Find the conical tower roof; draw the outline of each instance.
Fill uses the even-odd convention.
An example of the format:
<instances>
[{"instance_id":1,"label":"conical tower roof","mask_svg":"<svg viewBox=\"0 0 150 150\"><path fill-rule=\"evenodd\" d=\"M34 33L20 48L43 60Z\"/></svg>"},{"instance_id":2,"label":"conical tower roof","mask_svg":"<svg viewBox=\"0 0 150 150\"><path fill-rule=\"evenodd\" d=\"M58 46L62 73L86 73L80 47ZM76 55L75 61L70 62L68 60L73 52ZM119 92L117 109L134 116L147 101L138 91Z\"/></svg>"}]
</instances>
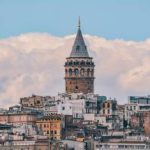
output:
<instances>
[{"instance_id":1,"label":"conical tower roof","mask_svg":"<svg viewBox=\"0 0 150 150\"><path fill-rule=\"evenodd\" d=\"M74 44L73 45L72 50L70 56L71 57L89 57L89 56L86 45L85 44L82 34L80 27L80 19L79 17L78 25L78 29Z\"/></svg>"}]
</instances>

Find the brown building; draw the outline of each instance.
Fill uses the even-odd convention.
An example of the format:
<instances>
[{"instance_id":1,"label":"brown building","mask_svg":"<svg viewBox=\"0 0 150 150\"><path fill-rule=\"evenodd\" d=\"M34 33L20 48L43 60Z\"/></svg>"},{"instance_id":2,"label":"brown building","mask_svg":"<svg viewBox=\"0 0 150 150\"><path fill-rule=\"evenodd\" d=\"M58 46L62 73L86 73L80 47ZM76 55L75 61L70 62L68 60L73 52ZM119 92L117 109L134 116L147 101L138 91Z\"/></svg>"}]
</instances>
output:
<instances>
[{"instance_id":1,"label":"brown building","mask_svg":"<svg viewBox=\"0 0 150 150\"><path fill-rule=\"evenodd\" d=\"M131 116L130 124L132 128L137 128L138 129L143 128L144 120L143 116L144 117L143 115L144 114L136 113L132 115Z\"/></svg>"},{"instance_id":2,"label":"brown building","mask_svg":"<svg viewBox=\"0 0 150 150\"><path fill-rule=\"evenodd\" d=\"M33 95L29 97L26 97L20 98L20 104L24 107L33 107L40 108L44 106L44 102L51 98L50 96L43 96Z\"/></svg>"},{"instance_id":3,"label":"brown building","mask_svg":"<svg viewBox=\"0 0 150 150\"><path fill-rule=\"evenodd\" d=\"M74 44L73 45L72 50L70 55L67 59L65 65L65 76L66 92L69 93L77 93L81 92L86 94L87 93L93 93L94 91L94 68L95 66L93 61L91 56L90 58L84 41L80 27L80 21L79 19L78 29Z\"/></svg>"},{"instance_id":4,"label":"brown building","mask_svg":"<svg viewBox=\"0 0 150 150\"><path fill-rule=\"evenodd\" d=\"M60 140L61 138L62 122L62 116L57 114L52 114L49 116L45 116L37 120L36 123L38 127L43 133L43 134L48 136L51 140L52 139Z\"/></svg>"},{"instance_id":5,"label":"brown building","mask_svg":"<svg viewBox=\"0 0 150 150\"><path fill-rule=\"evenodd\" d=\"M131 116L131 120L130 123L132 128L135 128L139 130L145 129L144 130L145 135L146 135L150 136L150 111L140 111L136 113Z\"/></svg>"},{"instance_id":6,"label":"brown building","mask_svg":"<svg viewBox=\"0 0 150 150\"><path fill-rule=\"evenodd\" d=\"M36 114L34 113L18 112L20 113L10 113L6 114L8 113L2 114L0 114L0 123L4 123L17 124L35 124L36 118Z\"/></svg>"},{"instance_id":7,"label":"brown building","mask_svg":"<svg viewBox=\"0 0 150 150\"><path fill-rule=\"evenodd\" d=\"M146 135L150 136L150 111L146 112L145 111L144 118L144 131Z\"/></svg>"}]
</instances>

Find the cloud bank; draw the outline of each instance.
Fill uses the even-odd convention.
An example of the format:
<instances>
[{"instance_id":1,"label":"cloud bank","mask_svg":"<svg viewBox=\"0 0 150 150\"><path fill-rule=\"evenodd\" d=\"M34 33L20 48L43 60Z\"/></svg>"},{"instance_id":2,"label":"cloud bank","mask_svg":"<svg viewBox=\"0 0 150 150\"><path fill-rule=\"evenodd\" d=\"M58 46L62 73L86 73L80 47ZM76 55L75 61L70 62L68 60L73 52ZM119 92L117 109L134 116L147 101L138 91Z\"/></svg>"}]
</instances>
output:
<instances>
[{"instance_id":1,"label":"cloud bank","mask_svg":"<svg viewBox=\"0 0 150 150\"><path fill-rule=\"evenodd\" d=\"M57 95L58 92L64 92L65 87L64 80L64 66L65 58L69 56L74 39L76 35L71 35L63 37L58 37L50 35L46 33L28 33L22 35L5 39L0 39L0 107L7 107L13 104L18 103L20 97L28 96L32 94L47 95ZM146 95L150 94L150 39L143 41L138 42L134 41L127 41L119 39L113 40L108 40L104 38L96 36L88 35L84 35L89 50L89 54L93 57L96 65L95 70L95 93L102 95L105 95L109 97L116 97L120 104L127 101L127 96L132 95Z\"/></svg>"}]
</instances>

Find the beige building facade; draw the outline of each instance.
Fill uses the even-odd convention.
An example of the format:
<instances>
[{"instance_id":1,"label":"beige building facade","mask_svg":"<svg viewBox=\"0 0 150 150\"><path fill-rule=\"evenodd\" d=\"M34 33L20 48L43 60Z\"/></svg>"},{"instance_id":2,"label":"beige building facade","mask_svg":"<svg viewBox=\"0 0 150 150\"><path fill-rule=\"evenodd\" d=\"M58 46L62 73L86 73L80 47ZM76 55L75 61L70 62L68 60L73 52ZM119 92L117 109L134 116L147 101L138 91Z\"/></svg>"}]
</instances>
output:
<instances>
[{"instance_id":1,"label":"beige building facade","mask_svg":"<svg viewBox=\"0 0 150 150\"><path fill-rule=\"evenodd\" d=\"M4 123L15 124L35 124L36 118L36 114L32 113L28 113L20 112L22 113L18 113L4 114L0 114L0 123Z\"/></svg>"},{"instance_id":2,"label":"beige building facade","mask_svg":"<svg viewBox=\"0 0 150 150\"><path fill-rule=\"evenodd\" d=\"M55 114L51 114L53 115L45 116L41 118L36 121L36 124L38 127L43 133L45 135L51 139L54 140L60 140L61 138L62 122L61 115Z\"/></svg>"}]
</instances>

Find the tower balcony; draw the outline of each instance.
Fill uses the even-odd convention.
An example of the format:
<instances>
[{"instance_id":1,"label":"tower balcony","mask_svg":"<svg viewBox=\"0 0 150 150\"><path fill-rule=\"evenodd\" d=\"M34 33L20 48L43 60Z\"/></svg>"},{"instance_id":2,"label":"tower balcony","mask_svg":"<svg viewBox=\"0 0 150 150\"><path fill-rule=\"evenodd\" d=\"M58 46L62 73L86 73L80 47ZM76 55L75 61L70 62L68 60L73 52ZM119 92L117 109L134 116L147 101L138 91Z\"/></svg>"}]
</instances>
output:
<instances>
[{"instance_id":1,"label":"tower balcony","mask_svg":"<svg viewBox=\"0 0 150 150\"><path fill-rule=\"evenodd\" d=\"M69 77L71 76L65 76L64 79L84 79L82 80L87 79L95 79L95 77L85 77L79 76L77 77L73 76Z\"/></svg>"},{"instance_id":2,"label":"tower balcony","mask_svg":"<svg viewBox=\"0 0 150 150\"><path fill-rule=\"evenodd\" d=\"M77 67L75 66L80 67L95 67L95 66L94 62L87 63L77 62L66 62L64 66L65 67Z\"/></svg>"}]
</instances>

